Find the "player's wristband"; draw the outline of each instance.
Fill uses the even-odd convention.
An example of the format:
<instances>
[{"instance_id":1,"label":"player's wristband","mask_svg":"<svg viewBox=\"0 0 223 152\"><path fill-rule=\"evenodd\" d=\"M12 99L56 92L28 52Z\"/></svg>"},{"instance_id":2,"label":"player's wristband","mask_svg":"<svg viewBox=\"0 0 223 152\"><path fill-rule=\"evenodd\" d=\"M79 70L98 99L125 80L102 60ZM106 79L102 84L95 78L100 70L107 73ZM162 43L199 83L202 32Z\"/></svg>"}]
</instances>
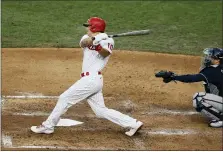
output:
<instances>
[{"instance_id":1,"label":"player's wristband","mask_svg":"<svg viewBox=\"0 0 223 152\"><path fill-rule=\"evenodd\" d=\"M95 49L95 51L100 52L102 49L101 45L97 45Z\"/></svg>"}]
</instances>

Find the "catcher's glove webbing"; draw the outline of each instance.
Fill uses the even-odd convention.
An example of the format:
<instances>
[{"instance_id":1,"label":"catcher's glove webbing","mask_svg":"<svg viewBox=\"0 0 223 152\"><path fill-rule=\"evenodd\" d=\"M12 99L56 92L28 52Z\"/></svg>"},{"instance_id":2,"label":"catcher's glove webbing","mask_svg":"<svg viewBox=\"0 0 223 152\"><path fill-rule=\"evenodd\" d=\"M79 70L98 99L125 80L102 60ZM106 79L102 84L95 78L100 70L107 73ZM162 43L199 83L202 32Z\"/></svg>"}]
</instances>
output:
<instances>
[{"instance_id":1,"label":"catcher's glove webbing","mask_svg":"<svg viewBox=\"0 0 223 152\"><path fill-rule=\"evenodd\" d=\"M156 73L155 72L155 76L159 78L163 78L163 82L168 83L173 80L175 80L173 78L175 74L173 72L169 71L166 71L162 70L160 71Z\"/></svg>"}]
</instances>

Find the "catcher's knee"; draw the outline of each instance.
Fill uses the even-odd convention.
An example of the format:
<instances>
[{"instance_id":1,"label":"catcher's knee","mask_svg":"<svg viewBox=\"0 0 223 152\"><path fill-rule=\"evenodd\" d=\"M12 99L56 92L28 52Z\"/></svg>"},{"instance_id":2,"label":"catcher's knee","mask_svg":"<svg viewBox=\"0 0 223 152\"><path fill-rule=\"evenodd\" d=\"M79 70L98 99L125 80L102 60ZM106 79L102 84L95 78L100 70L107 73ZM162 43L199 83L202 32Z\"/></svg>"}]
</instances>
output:
<instances>
[{"instance_id":1,"label":"catcher's knee","mask_svg":"<svg viewBox=\"0 0 223 152\"><path fill-rule=\"evenodd\" d=\"M222 118L222 113L215 108L211 105L206 102L205 101L204 97L206 96L206 93L202 92L198 92L200 93L195 93L193 97L193 106L197 111L202 113L205 117L216 120L222 119L221 116Z\"/></svg>"},{"instance_id":2,"label":"catcher's knee","mask_svg":"<svg viewBox=\"0 0 223 152\"><path fill-rule=\"evenodd\" d=\"M203 104L202 104L204 100L203 97L207 94L204 92L198 92L200 93L195 93L193 97L193 106L199 113L203 108Z\"/></svg>"}]
</instances>

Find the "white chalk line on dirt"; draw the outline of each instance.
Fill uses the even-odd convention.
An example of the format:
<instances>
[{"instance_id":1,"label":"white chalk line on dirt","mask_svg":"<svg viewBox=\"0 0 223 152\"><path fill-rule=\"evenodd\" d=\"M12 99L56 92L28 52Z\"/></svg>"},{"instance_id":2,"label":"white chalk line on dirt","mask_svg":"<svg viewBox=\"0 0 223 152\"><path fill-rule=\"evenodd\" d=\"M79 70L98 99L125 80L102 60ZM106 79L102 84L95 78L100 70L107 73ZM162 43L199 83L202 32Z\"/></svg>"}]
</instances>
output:
<instances>
[{"instance_id":1,"label":"white chalk line on dirt","mask_svg":"<svg viewBox=\"0 0 223 152\"><path fill-rule=\"evenodd\" d=\"M2 141L4 149L5 148L25 148L29 149L27 148L34 149L54 149L63 150L68 149L79 150L83 149L84 150L107 150L105 149L112 150L118 150L113 148L100 147L94 148L96 147L92 148L94 147L82 148L72 147L68 146L70 147L56 146L36 146L32 145L22 146L13 146L12 141L12 140L11 136L5 136L3 133L2 137Z\"/></svg>"},{"instance_id":2,"label":"white chalk line on dirt","mask_svg":"<svg viewBox=\"0 0 223 152\"><path fill-rule=\"evenodd\" d=\"M107 150L105 149L110 150L118 150L114 148L99 147L95 148L91 147L85 148L87 147L83 148L72 147L68 146L70 147L56 146L36 146L32 145L22 146L13 146L12 142L12 138L9 136L7 136L3 135L2 137L3 147L6 148L19 148L17 149L21 148L34 149L54 149L63 150L68 149L73 150L71 149L76 150L82 150L80 149L85 150Z\"/></svg>"},{"instance_id":3,"label":"white chalk line on dirt","mask_svg":"<svg viewBox=\"0 0 223 152\"><path fill-rule=\"evenodd\" d=\"M18 112L12 113L12 115L23 116L49 116L50 114L51 113L42 112L36 111L38 112L28 112L26 113L22 112L24 113L20 113ZM92 114L85 114L83 115L79 114L75 114L71 116L82 117L80 118L84 117L91 118L96 118L96 116Z\"/></svg>"},{"instance_id":4,"label":"white chalk line on dirt","mask_svg":"<svg viewBox=\"0 0 223 152\"><path fill-rule=\"evenodd\" d=\"M42 112L36 111L38 112L20 112L22 113L16 112L11 115L30 116L49 116L50 114L51 113ZM179 112L174 111L170 111L167 113L163 112L159 112L159 116L160 115L164 114L179 115L195 115L200 113L190 111L186 112L188 111L181 112L177 111ZM79 117L83 117L96 118L96 116L92 114L83 115L75 114L75 116ZM151 113L147 115L158 115L158 114L154 114L157 112L148 112Z\"/></svg>"},{"instance_id":5,"label":"white chalk line on dirt","mask_svg":"<svg viewBox=\"0 0 223 152\"><path fill-rule=\"evenodd\" d=\"M157 111L152 111L144 113L142 114L145 115L161 115L165 114L178 115L198 115L199 113L195 111L185 111L173 110L161 109L157 109Z\"/></svg>"},{"instance_id":6,"label":"white chalk line on dirt","mask_svg":"<svg viewBox=\"0 0 223 152\"><path fill-rule=\"evenodd\" d=\"M144 131L142 130L141 132L146 134L147 135L186 135L195 134L199 133L193 130L189 130L177 129L163 129L161 130L157 130L151 131L153 130L149 131Z\"/></svg>"},{"instance_id":7,"label":"white chalk line on dirt","mask_svg":"<svg viewBox=\"0 0 223 152\"><path fill-rule=\"evenodd\" d=\"M98 148L88 147L80 148L74 147L52 146L39 146L29 145L17 146L13 146L12 142L12 138L9 136L7 136L3 135L2 140L3 140L3 144L4 148L15 148L20 149L18 148L36 149L49 149L66 150L116 150L121 148L116 148L96 147ZM163 130L145 131L140 131L146 135L151 135L149 134L156 135L183 135L194 134L198 133L192 130L188 130L172 129L164 129ZM137 149L143 150L146 149L145 144L142 139L138 138L133 138L134 143ZM100 130L101 129L96 129L90 128L92 129L82 129L85 131L89 130L92 131ZM103 130L105 130L104 128Z\"/></svg>"},{"instance_id":8,"label":"white chalk line on dirt","mask_svg":"<svg viewBox=\"0 0 223 152\"><path fill-rule=\"evenodd\" d=\"M27 95L24 95L20 96L2 96L3 99L57 99L60 97L58 96L35 96Z\"/></svg>"},{"instance_id":9,"label":"white chalk line on dirt","mask_svg":"<svg viewBox=\"0 0 223 152\"><path fill-rule=\"evenodd\" d=\"M12 142L12 138L9 136L2 135L3 144L4 148L18 148L37 149L54 149L63 150L67 149L74 150L116 150L121 148L113 148L99 147L95 148L91 147L80 148L74 147L52 146L39 146L29 145L17 146L13 146ZM146 131L139 131L145 135L183 135L194 134L199 133L192 130L174 129L160 129L162 130ZM137 149L142 149L140 150L146 149L145 146L145 144L142 139L138 138L133 138L134 143ZM82 129L85 131L89 130L92 131L100 130L101 129L96 129L90 128L92 129ZM105 130L104 128L103 130Z\"/></svg>"},{"instance_id":10,"label":"white chalk line on dirt","mask_svg":"<svg viewBox=\"0 0 223 152\"><path fill-rule=\"evenodd\" d=\"M41 95L36 95L28 94L30 95L26 95L12 96L2 96L2 100L5 99L57 99L60 97L58 96L46 96L39 94ZM105 97L103 98L112 99L112 97L111 97Z\"/></svg>"},{"instance_id":11,"label":"white chalk line on dirt","mask_svg":"<svg viewBox=\"0 0 223 152\"><path fill-rule=\"evenodd\" d=\"M72 147L68 146L70 147L56 146L38 146L29 145L25 146L13 146L9 148L15 148L19 149L20 148L35 149L47 149L62 150L117 150L117 147L116 149L114 148L98 147L97 148L93 147L83 147L85 148Z\"/></svg>"},{"instance_id":12,"label":"white chalk line on dirt","mask_svg":"<svg viewBox=\"0 0 223 152\"><path fill-rule=\"evenodd\" d=\"M45 96L41 93L31 92L25 92L15 91L15 93L23 96Z\"/></svg>"},{"instance_id":13,"label":"white chalk line on dirt","mask_svg":"<svg viewBox=\"0 0 223 152\"><path fill-rule=\"evenodd\" d=\"M2 137L2 142L4 147L12 147L12 138L9 136L7 136L3 134Z\"/></svg>"},{"instance_id":14,"label":"white chalk line on dirt","mask_svg":"<svg viewBox=\"0 0 223 152\"><path fill-rule=\"evenodd\" d=\"M153 129L155 130L140 130L139 133L141 133L143 135L189 135L196 134L200 133L198 131L182 129L163 129L157 130ZM104 128L100 128L96 129L92 128L78 128L74 130L79 131L107 131L112 129ZM138 140L138 141L136 139L136 143L137 141L139 145L140 144L144 145L143 144L142 142Z\"/></svg>"},{"instance_id":15,"label":"white chalk line on dirt","mask_svg":"<svg viewBox=\"0 0 223 152\"><path fill-rule=\"evenodd\" d=\"M150 130L146 129L143 129L138 132L142 134L143 135L186 135L199 134L199 131L197 131L190 129L148 129ZM92 128L77 128L74 130L79 131L77 130L84 131L107 131L112 129L104 128L96 128L98 129ZM136 142L138 142L138 144L143 144L142 142L140 143L140 141L136 139ZM207 133L209 133L208 131Z\"/></svg>"},{"instance_id":16,"label":"white chalk line on dirt","mask_svg":"<svg viewBox=\"0 0 223 152\"><path fill-rule=\"evenodd\" d=\"M36 149L45 149L70 150L112 150L123 149L121 148L115 148L99 147L95 148L91 147L87 147L81 148L69 146L70 147L56 146L39 146L29 145L17 146L13 146L12 142L12 138L9 136L7 136L3 135L2 139L4 148L15 148L20 149L18 148ZM192 130L186 129L188 130L180 129L159 129L161 130L155 129L157 130L143 130L139 131L141 132L143 136L148 135L169 135L167 136L174 135L183 135L198 134L199 132ZM137 149L142 150L146 149L145 144L142 139L138 137L136 138L133 137L133 140L135 145ZM92 128L86 129L88 128L81 128L78 130L90 131L107 130L106 128L100 128L98 129Z\"/></svg>"},{"instance_id":17,"label":"white chalk line on dirt","mask_svg":"<svg viewBox=\"0 0 223 152\"><path fill-rule=\"evenodd\" d=\"M30 113L32 112L28 113L23 113L15 112L17 113L13 113L13 115L27 116L49 116L50 114L51 113L41 112L34 112Z\"/></svg>"}]
</instances>

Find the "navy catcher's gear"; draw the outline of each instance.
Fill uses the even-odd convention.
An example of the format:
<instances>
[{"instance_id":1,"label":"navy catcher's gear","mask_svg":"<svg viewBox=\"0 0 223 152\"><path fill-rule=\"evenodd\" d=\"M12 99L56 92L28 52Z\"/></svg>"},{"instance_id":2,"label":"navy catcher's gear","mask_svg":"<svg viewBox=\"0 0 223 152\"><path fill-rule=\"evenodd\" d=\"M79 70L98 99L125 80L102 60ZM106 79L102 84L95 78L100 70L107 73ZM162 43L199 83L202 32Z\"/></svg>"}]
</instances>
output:
<instances>
[{"instance_id":1,"label":"navy catcher's gear","mask_svg":"<svg viewBox=\"0 0 223 152\"><path fill-rule=\"evenodd\" d=\"M164 82L167 83L171 81L175 81L175 80L187 83L199 82L203 81L204 82L205 92L201 92L197 93L193 96L193 106L197 111L202 113L206 117L212 120L215 120L210 123L211 128L212 127L222 127L223 125L222 123L223 119L223 50L219 48L209 48L204 50L205 58L204 56L203 64L201 69L202 69L198 74L176 75L172 72L165 71L161 71L155 74L156 77L162 77ZM216 60L220 60L220 64L214 61Z\"/></svg>"},{"instance_id":2,"label":"navy catcher's gear","mask_svg":"<svg viewBox=\"0 0 223 152\"><path fill-rule=\"evenodd\" d=\"M203 69L203 70L200 71L200 74L204 76L203 77L207 80L205 80L206 84L204 85L205 89L205 90L207 93L211 93L223 97L223 67L219 66L213 66L215 65L208 67Z\"/></svg>"},{"instance_id":3,"label":"navy catcher's gear","mask_svg":"<svg viewBox=\"0 0 223 152\"><path fill-rule=\"evenodd\" d=\"M223 97L223 67L216 65L217 66L212 65L212 66L205 68L202 70L201 70L199 74L189 75L182 75L178 76L176 75L171 79L187 83L190 83L203 81L205 82L204 86L207 93L211 93Z\"/></svg>"},{"instance_id":4,"label":"navy catcher's gear","mask_svg":"<svg viewBox=\"0 0 223 152\"><path fill-rule=\"evenodd\" d=\"M163 78L163 82L168 83L173 80L173 78L175 74L173 72L169 71L162 70L160 71L156 73L155 72L155 76L159 78L159 77Z\"/></svg>"},{"instance_id":5,"label":"navy catcher's gear","mask_svg":"<svg viewBox=\"0 0 223 152\"><path fill-rule=\"evenodd\" d=\"M204 57L202 63L202 68L208 67L212 65L211 62L212 59L219 60L220 60L220 64L223 65L223 49L219 48L205 48L203 52L205 56Z\"/></svg>"}]
</instances>

